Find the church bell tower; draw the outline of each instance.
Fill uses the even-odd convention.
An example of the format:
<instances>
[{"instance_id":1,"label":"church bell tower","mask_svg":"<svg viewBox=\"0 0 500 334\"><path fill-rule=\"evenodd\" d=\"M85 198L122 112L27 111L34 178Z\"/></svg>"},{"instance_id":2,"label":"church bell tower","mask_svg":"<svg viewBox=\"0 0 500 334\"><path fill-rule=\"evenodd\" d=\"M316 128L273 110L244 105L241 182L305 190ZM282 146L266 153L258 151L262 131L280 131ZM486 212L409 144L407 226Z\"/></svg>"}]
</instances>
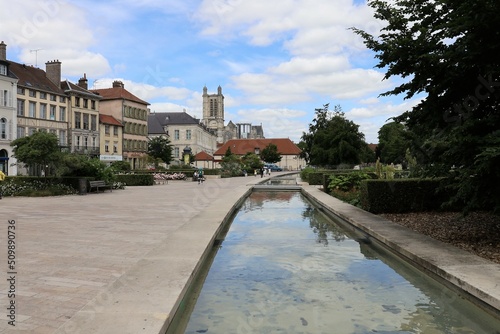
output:
<instances>
[{"instance_id":1,"label":"church bell tower","mask_svg":"<svg viewBox=\"0 0 500 334\"><path fill-rule=\"evenodd\" d=\"M203 89L203 114L202 123L210 129L214 130L217 135L217 143L223 143L224 123L224 98L221 86L218 86L217 94L208 94L206 85Z\"/></svg>"}]
</instances>

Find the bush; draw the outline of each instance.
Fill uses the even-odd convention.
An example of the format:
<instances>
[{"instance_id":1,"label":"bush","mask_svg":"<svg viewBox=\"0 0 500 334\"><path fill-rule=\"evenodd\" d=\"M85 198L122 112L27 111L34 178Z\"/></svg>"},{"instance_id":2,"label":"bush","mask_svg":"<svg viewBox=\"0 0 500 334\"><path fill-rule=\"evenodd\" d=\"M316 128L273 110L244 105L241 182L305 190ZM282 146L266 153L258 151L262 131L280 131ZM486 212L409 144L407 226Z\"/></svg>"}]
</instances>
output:
<instances>
[{"instance_id":1,"label":"bush","mask_svg":"<svg viewBox=\"0 0 500 334\"><path fill-rule=\"evenodd\" d=\"M305 168L301 170L300 175L301 179L306 182L309 182L309 174L315 172L316 170L312 167L305 167Z\"/></svg>"},{"instance_id":2,"label":"bush","mask_svg":"<svg viewBox=\"0 0 500 334\"><path fill-rule=\"evenodd\" d=\"M119 182L124 184L127 186L146 186L153 185L154 183L154 176L151 172L150 174L119 174L115 176L115 182Z\"/></svg>"},{"instance_id":3,"label":"bush","mask_svg":"<svg viewBox=\"0 0 500 334\"><path fill-rule=\"evenodd\" d=\"M16 177L0 183L0 186L3 196L29 196L33 197L48 196L54 196L74 194L77 192L74 187L61 183L54 183L55 178L46 178L20 177Z\"/></svg>"},{"instance_id":4,"label":"bush","mask_svg":"<svg viewBox=\"0 0 500 334\"><path fill-rule=\"evenodd\" d=\"M335 190L339 190L343 192L347 192L354 191L358 190L362 180L371 179L371 176L363 172L349 172L351 173L329 175L329 182L327 187L329 191Z\"/></svg>"},{"instance_id":5,"label":"bush","mask_svg":"<svg viewBox=\"0 0 500 334\"><path fill-rule=\"evenodd\" d=\"M439 190L442 179L395 179L393 180L362 180L360 188L361 192L360 196L361 206L363 209L373 213L398 213L409 212L432 211L439 210L444 202L449 198L449 194Z\"/></svg>"}]
</instances>

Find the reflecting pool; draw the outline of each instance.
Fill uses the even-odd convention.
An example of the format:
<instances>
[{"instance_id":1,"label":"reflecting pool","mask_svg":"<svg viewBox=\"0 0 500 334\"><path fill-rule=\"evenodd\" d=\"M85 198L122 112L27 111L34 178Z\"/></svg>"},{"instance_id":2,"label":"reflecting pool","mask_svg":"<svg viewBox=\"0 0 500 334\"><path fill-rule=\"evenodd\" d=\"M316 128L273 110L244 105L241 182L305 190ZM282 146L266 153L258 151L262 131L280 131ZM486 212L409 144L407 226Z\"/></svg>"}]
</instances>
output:
<instances>
[{"instance_id":1,"label":"reflecting pool","mask_svg":"<svg viewBox=\"0 0 500 334\"><path fill-rule=\"evenodd\" d=\"M213 262L187 324L180 332L195 333L380 333L496 333L500 326L500 321L482 312L476 307L412 267L401 262L394 256L343 229L333 222L298 192L253 192L238 212Z\"/></svg>"}]
</instances>

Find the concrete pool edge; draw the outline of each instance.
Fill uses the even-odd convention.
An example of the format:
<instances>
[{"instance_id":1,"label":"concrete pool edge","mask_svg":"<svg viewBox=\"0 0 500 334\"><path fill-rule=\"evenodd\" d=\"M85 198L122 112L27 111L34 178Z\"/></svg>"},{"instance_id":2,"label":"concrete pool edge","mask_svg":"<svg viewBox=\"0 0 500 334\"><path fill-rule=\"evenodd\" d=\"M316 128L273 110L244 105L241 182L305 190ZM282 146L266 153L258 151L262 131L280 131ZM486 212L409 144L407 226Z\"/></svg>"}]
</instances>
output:
<instances>
[{"instance_id":1,"label":"concrete pool edge","mask_svg":"<svg viewBox=\"0 0 500 334\"><path fill-rule=\"evenodd\" d=\"M464 296L496 317L500 317L500 265L494 263L470 253L413 231L409 229L334 198L314 186L302 183L302 193L326 210L339 217L358 229L385 245L392 250L414 263L419 267L453 286L456 290L464 292Z\"/></svg>"}]
</instances>

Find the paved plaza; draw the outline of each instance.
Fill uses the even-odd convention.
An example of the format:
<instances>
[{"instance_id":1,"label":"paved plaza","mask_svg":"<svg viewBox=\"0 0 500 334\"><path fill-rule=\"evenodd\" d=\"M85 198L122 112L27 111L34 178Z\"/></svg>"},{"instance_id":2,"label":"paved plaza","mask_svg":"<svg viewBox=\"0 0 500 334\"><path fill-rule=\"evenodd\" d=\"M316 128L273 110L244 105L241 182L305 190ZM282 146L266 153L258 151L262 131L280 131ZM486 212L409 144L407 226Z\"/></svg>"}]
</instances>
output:
<instances>
[{"instance_id":1,"label":"paved plaza","mask_svg":"<svg viewBox=\"0 0 500 334\"><path fill-rule=\"evenodd\" d=\"M116 190L95 194L39 198L27 197L8 197L0 200L1 218L0 261L4 275L0 281L3 315L0 324L0 333L139 333L159 333L166 324L168 312L175 307L180 295L220 224L239 198L249 189L251 184L262 180L254 176L245 178L209 179L201 185L190 181L171 181L167 184L144 187L128 187L124 190ZM15 275L7 275L7 244L9 223L15 221ZM8 324L9 283L8 276L15 276L15 328Z\"/></svg>"},{"instance_id":2,"label":"paved plaza","mask_svg":"<svg viewBox=\"0 0 500 334\"><path fill-rule=\"evenodd\" d=\"M43 198L7 197L0 201L1 218L0 263L4 275L0 281L0 294L3 313L0 325L0 333L58 333L155 334L163 332L169 324L170 312L176 309L193 273L203 260L221 224L238 202L262 178L250 176L230 179L208 179L204 184L188 181L171 181L167 184L144 187L128 187L124 190L107 191L103 193ZM450 246L437 242L339 201L311 186L304 186L304 193L360 228L401 252L407 257L475 295L481 296L486 302L500 309L500 266ZM7 267L9 256L7 243L9 239L15 241L14 267ZM15 328L9 324L10 301L14 301ZM10 295L13 289L15 298Z\"/></svg>"}]
</instances>

